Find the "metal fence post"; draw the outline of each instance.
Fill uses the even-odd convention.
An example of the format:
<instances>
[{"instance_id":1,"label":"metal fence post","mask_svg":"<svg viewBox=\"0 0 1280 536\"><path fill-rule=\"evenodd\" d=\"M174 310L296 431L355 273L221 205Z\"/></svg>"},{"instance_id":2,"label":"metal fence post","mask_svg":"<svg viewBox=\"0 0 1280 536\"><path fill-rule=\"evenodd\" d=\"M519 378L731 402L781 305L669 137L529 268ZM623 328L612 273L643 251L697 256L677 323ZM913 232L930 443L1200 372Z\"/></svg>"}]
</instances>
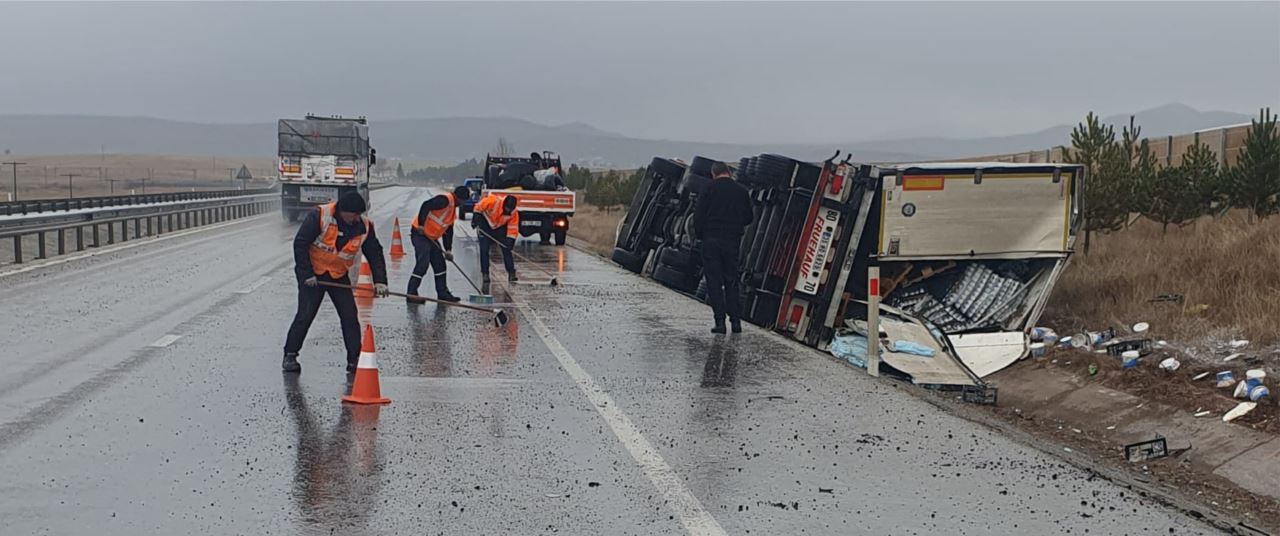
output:
<instances>
[{"instance_id":1,"label":"metal fence post","mask_svg":"<svg viewBox=\"0 0 1280 536\"><path fill-rule=\"evenodd\" d=\"M57 232L58 236L57 240L58 254L61 255L65 254L65 230L60 228Z\"/></svg>"},{"instance_id":2,"label":"metal fence post","mask_svg":"<svg viewBox=\"0 0 1280 536\"><path fill-rule=\"evenodd\" d=\"M93 247L100 247L100 229L97 223L92 224L93 243Z\"/></svg>"},{"instance_id":3,"label":"metal fence post","mask_svg":"<svg viewBox=\"0 0 1280 536\"><path fill-rule=\"evenodd\" d=\"M37 249L38 253L37 259L43 259L47 258L46 243L46 233L42 231L38 233L38 245Z\"/></svg>"},{"instance_id":4,"label":"metal fence post","mask_svg":"<svg viewBox=\"0 0 1280 536\"><path fill-rule=\"evenodd\" d=\"M19 235L13 237L14 243L13 249L14 251L14 259L15 264L19 264L23 263L22 246L22 237Z\"/></svg>"},{"instance_id":5,"label":"metal fence post","mask_svg":"<svg viewBox=\"0 0 1280 536\"><path fill-rule=\"evenodd\" d=\"M77 251L84 251L84 230L83 226L76 226L76 233Z\"/></svg>"}]
</instances>

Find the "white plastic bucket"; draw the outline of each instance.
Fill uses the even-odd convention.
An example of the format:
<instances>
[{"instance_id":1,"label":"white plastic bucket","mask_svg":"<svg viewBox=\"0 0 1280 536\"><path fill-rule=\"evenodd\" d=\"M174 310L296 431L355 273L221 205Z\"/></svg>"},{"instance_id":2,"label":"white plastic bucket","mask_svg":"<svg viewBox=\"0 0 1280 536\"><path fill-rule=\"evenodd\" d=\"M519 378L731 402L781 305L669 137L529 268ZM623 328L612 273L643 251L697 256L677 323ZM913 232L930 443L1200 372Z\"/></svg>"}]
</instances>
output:
<instances>
[{"instance_id":1,"label":"white plastic bucket","mask_svg":"<svg viewBox=\"0 0 1280 536\"><path fill-rule=\"evenodd\" d=\"M1030 345L1030 355L1033 357L1043 357L1046 353L1046 344L1043 342L1035 342Z\"/></svg>"},{"instance_id":2,"label":"white plastic bucket","mask_svg":"<svg viewBox=\"0 0 1280 536\"><path fill-rule=\"evenodd\" d=\"M1132 332L1136 334L1144 333L1148 331L1150 327L1149 323L1145 322L1138 322L1132 326Z\"/></svg>"},{"instance_id":3,"label":"white plastic bucket","mask_svg":"<svg viewBox=\"0 0 1280 536\"><path fill-rule=\"evenodd\" d=\"M1123 368L1134 368L1137 366L1140 356L1140 352L1136 350L1122 352L1122 364Z\"/></svg>"}]
</instances>

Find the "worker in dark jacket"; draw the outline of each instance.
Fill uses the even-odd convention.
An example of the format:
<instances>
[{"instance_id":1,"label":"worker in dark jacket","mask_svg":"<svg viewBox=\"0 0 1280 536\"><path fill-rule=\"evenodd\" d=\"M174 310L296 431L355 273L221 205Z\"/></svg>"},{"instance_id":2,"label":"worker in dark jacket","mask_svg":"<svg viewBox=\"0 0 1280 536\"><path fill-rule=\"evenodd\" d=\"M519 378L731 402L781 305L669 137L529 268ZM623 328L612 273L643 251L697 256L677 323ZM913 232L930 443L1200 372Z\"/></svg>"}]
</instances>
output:
<instances>
[{"instance_id":1,"label":"worker in dark jacket","mask_svg":"<svg viewBox=\"0 0 1280 536\"><path fill-rule=\"evenodd\" d=\"M712 306L714 322L713 333L725 334L725 316L729 319L733 333L740 333L739 252L744 230L754 219L751 199L747 190L732 179L728 165L718 161L711 168L713 179L697 197L694 218L694 229L697 237L701 242L701 254L707 290L707 302Z\"/></svg>"},{"instance_id":2,"label":"worker in dark jacket","mask_svg":"<svg viewBox=\"0 0 1280 536\"><path fill-rule=\"evenodd\" d=\"M373 225L363 214L367 208L365 200L360 194L353 192L342 196L337 202L319 206L304 219L293 241L295 271L299 286L298 309L289 329L284 349L283 371L289 373L300 372L301 367L297 359L308 331L327 292L338 313L347 352L347 372L355 372L361 347L361 331L352 289L321 286L320 281L351 285L348 274L361 252L367 260L372 272L376 297L388 296L387 276L383 250L376 236Z\"/></svg>"},{"instance_id":3,"label":"worker in dark jacket","mask_svg":"<svg viewBox=\"0 0 1280 536\"><path fill-rule=\"evenodd\" d=\"M422 203L418 214L411 222L411 240L415 251L416 261L408 286L407 294L417 296L422 279L430 266L434 274L434 283L437 299L444 301L457 302L461 299L452 294L447 285L447 261L453 261L452 249L457 202L470 196L470 189L465 186L458 186L453 192L437 195ZM410 303L419 303L410 298Z\"/></svg>"}]
</instances>

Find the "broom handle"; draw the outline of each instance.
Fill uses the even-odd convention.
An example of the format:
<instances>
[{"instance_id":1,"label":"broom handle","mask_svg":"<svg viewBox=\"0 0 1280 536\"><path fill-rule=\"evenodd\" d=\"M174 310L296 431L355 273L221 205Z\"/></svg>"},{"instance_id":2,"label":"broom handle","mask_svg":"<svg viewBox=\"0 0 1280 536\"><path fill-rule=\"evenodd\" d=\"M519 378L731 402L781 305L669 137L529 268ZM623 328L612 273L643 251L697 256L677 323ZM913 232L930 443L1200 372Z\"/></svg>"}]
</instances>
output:
<instances>
[{"instance_id":1,"label":"broom handle","mask_svg":"<svg viewBox=\"0 0 1280 536\"><path fill-rule=\"evenodd\" d=\"M430 298L423 296L414 296L402 293L388 291L389 295L411 299L419 299L441 305L466 309L492 314L495 314L501 311L495 309L487 309L460 303L450 302ZM355 286L325 281L317 281L317 285L338 288L342 288L352 290L359 290Z\"/></svg>"},{"instance_id":2,"label":"broom handle","mask_svg":"<svg viewBox=\"0 0 1280 536\"><path fill-rule=\"evenodd\" d=\"M463 269L452 259L448 259L451 264L453 264L458 271L468 282L477 293L484 294L467 275ZM429 237L425 237L429 239L435 247L443 253L445 251L436 240Z\"/></svg>"}]
</instances>

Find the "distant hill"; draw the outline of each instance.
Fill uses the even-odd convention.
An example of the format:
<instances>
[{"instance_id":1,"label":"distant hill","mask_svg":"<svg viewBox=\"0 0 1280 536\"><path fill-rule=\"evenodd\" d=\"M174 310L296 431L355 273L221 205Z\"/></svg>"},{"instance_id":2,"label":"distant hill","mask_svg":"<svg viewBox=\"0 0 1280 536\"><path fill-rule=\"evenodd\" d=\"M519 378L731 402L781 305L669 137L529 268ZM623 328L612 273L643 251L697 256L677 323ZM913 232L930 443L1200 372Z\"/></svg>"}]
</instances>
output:
<instances>
[{"instance_id":1,"label":"distant hill","mask_svg":"<svg viewBox=\"0 0 1280 536\"><path fill-rule=\"evenodd\" d=\"M1070 133L1076 125L1060 125L1031 133L1008 136L966 139L934 138L912 138L852 144L855 148L868 151L894 151L927 155L936 158L971 157L1047 149L1059 145L1070 145ZM1182 134L1204 129L1248 122L1256 116L1220 111L1199 111L1186 105L1174 103L1135 113L1135 123L1140 126L1142 137L1153 137ZM1102 122L1115 125L1117 138L1120 134L1121 127L1129 124L1129 114L1104 117Z\"/></svg>"},{"instance_id":2,"label":"distant hill","mask_svg":"<svg viewBox=\"0 0 1280 536\"><path fill-rule=\"evenodd\" d=\"M418 160L457 161L479 156L496 146L497 138L504 137L520 152L548 149L559 152L568 161L603 167L631 167L645 164L655 155L687 158L697 154L726 160L763 152L775 152L806 160L819 160L831 156L837 148L853 154L854 160L868 162L894 162L1003 153L1039 149L1067 143L1071 126L1059 126L1028 134L1000 137L968 139L920 138L845 144L732 144L632 138L581 123L547 126L520 119L467 117L370 121L371 139L381 156ZM71 115L0 115L0 148L18 154L92 154L104 150L116 154L227 155L272 155L275 151L275 121L251 124L205 124L140 117L114 117ZM1249 121L1250 116L1227 112L1201 112L1183 105L1173 104L1137 113L1144 135L1153 136L1182 133L1205 128ZM1127 123L1127 115L1106 119L1117 124Z\"/></svg>"}]
</instances>

